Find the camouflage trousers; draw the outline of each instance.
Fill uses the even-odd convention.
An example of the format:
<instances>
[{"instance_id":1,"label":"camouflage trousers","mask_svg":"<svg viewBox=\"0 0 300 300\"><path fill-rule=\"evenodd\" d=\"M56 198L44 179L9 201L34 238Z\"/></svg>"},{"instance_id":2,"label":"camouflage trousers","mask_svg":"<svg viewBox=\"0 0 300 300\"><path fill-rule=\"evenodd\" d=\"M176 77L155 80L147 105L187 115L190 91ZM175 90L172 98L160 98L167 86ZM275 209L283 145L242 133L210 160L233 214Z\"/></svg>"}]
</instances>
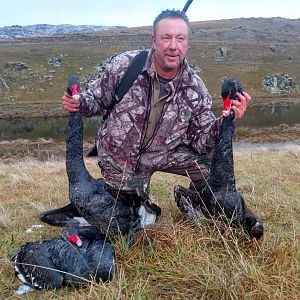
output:
<instances>
[{"instance_id":1,"label":"camouflage trousers","mask_svg":"<svg viewBox=\"0 0 300 300\"><path fill-rule=\"evenodd\" d=\"M204 186L206 178L209 174L210 166L213 152L203 155L198 154L192 149L186 146L179 146L173 151L169 153L168 158L164 163L159 166L156 166L143 159L143 154L141 155L136 172L128 172L125 170L119 170L111 164L104 164L100 162L99 164L103 176L106 182L113 187L125 191L133 191L137 189L149 194L151 176L158 171L189 177L191 181L190 188L193 189L198 189Z\"/></svg>"}]
</instances>

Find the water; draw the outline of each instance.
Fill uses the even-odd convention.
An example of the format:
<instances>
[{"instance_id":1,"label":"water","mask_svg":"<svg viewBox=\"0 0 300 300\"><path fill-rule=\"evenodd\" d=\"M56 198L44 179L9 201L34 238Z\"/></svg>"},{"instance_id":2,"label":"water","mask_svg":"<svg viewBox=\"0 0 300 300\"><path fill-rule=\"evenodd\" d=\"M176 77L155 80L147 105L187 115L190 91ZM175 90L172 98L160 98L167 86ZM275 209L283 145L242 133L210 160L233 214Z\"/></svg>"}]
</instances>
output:
<instances>
[{"instance_id":1,"label":"water","mask_svg":"<svg viewBox=\"0 0 300 300\"><path fill-rule=\"evenodd\" d=\"M25 118L27 119L19 118L15 118L10 120L0 120L0 140L14 140L19 138L35 140L39 138L51 139L58 141L63 141L66 137L66 131L68 119L66 118ZM296 105L292 105L285 107L280 107L274 106L252 107L248 108L245 116L237 122L237 127L250 127L258 129L264 127L273 127L282 124L286 124L291 126L300 122L300 104ZM84 124L84 135L85 139L94 139L99 125L100 119L99 117L95 117L91 118L84 118L83 122ZM220 110L215 112L216 115L220 114Z\"/></svg>"},{"instance_id":2,"label":"water","mask_svg":"<svg viewBox=\"0 0 300 300\"><path fill-rule=\"evenodd\" d=\"M243 126L250 127L254 128L271 127L277 126L281 124L286 124L290 126L300 123L300 104L298 105L294 105L287 107L269 106L248 108L246 113L244 117L237 121L237 126Z\"/></svg>"},{"instance_id":3,"label":"water","mask_svg":"<svg viewBox=\"0 0 300 300\"><path fill-rule=\"evenodd\" d=\"M16 118L9 120L0 120L0 140L8 140L23 139L36 140L39 138L52 139L56 141L64 141L66 138L66 131L68 122L68 118L61 118ZM83 123L84 137L94 139L96 135L100 120L102 120L98 117L94 117L92 118L83 118Z\"/></svg>"}]
</instances>

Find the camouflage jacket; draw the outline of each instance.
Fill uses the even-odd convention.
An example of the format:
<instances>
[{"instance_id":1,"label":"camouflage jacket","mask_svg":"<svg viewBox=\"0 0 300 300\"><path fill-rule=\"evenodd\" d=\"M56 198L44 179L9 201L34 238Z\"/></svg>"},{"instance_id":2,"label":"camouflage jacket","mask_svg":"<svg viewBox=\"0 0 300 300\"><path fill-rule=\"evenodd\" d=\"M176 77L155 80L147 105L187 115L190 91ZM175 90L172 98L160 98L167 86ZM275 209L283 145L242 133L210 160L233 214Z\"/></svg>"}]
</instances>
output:
<instances>
[{"instance_id":1,"label":"camouflage jacket","mask_svg":"<svg viewBox=\"0 0 300 300\"><path fill-rule=\"evenodd\" d=\"M149 76L149 71L152 64L153 49L149 52L144 69L122 100L116 105L98 132L97 143L100 164L103 177L109 182L120 182L122 177L134 176L137 172L140 156L143 155L143 161L147 160L150 167L154 170L159 170L168 156L168 153L180 145L185 144L192 148L200 154L208 153L214 146L222 118L216 118L211 111L211 97L203 82L189 66L185 59L181 68L181 76L177 77L168 83L171 92L165 103L161 117L157 125L152 138L146 147L142 149L143 140L146 130L149 113L149 102L151 90ZM93 82L87 91L80 94L80 110L84 115L89 116L105 114L106 109L111 105L113 94L117 86L131 61L139 51L130 51L115 56L107 65L100 77ZM116 178L112 179L112 173Z\"/></svg>"}]
</instances>

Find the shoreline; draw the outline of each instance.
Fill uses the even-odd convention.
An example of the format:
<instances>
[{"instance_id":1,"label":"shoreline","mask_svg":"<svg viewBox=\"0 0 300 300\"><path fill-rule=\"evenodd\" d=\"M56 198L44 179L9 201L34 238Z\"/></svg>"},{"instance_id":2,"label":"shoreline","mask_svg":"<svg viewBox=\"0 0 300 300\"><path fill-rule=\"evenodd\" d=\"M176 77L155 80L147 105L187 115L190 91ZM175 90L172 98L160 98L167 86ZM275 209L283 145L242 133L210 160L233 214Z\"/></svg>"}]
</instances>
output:
<instances>
[{"instance_id":1,"label":"shoreline","mask_svg":"<svg viewBox=\"0 0 300 300\"><path fill-rule=\"evenodd\" d=\"M35 159L39 161L61 160L65 159L66 151L66 142L57 142L52 140L48 140L40 138L39 140L33 141L22 139L10 141L0 141L0 163L10 163L18 160L29 159ZM244 140L240 141L234 141L233 143L234 155L242 155L243 153L266 152L291 152L300 153L300 140L298 134L298 138L292 141L270 142L248 142ZM84 156L93 145L93 141L89 142L84 141ZM86 158L89 159L97 159L96 157L94 158Z\"/></svg>"},{"instance_id":2,"label":"shoreline","mask_svg":"<svg viewBox=\"0 0 300 300\"><path fill-rule=\"evenodd\" d=\"M274 142L258 143L240 142L236 142L233 146L235 150L240 151L278 151L291 150L295 150L300 151L300 139L294 141L278 142Z\"/></svg>"},{"instance_id":3,"label":"shoreline","mask_svg":"<svg viewBox=\"0 0 300 300\"><path fill-rule=\"evenodd\" d=\"M54 101L40 101L18 102L13 101L9 102L0 103L0 119L21 118L42 118L65 117L68 115L63 109L62 104L60 100ZM251 103L249 107L267 106L274 106L283 107L296 105L300 105L300 94L298 97L294 95L292 96L283 95L281 96L261 96L257 95L252 97ZM219 96L214 96L212 109L222 109L222 101Z\"/></svg>"},{"instance_id":4,"label":"shoreline","mask_svg":"<svg viewBox=\"0 0 300 300\"><path fill-rule=\"evenodd\" d=\"M299 123L290 126L286 124L282 124L271 127L263 127L259 128L236 126L235 134L233 139L234 143L238 149L265 149L280 148L284 145L289 145L299 147L300 131L300 118ZM63 110L62 105L60 101L52 102L34 102L10 103L0 104L0 119L23 118L51 118L68 117L68 113ZM33 150L33 156L41 156L41 149L50 153L60 153L59 156L64 155L65 145L63 141L59 141L52 139L37 138L25 140L23 139L7 140L0 140L0 159L4 157L12 157L14 156L21 157ZM300 99L293 97L269 98L261 97L259 101L255 100L251 102L251 106L268 105L272 106L276 105L281 106L300 104ZM86 138L85 143L91 146L94 142L94 138ZM215 109L219 104L221 108L222 102L214 101Z\"/></svg>"}]
</instances>

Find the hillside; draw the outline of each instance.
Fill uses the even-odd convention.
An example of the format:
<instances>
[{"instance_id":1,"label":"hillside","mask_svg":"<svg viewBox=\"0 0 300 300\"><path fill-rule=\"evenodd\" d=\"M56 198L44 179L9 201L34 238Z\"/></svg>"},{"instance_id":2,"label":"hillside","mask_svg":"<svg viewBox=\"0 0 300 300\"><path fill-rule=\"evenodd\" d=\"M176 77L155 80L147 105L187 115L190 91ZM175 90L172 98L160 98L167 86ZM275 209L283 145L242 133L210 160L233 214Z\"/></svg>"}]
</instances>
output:
<instances>
[{"instance_id":1,"label":"hillside","mask_svg":"<svg viewBox=\"0 0 300 300\"><path fill-rule=\"evenodd\" d=\"M189 63L194 65L200 76L206 83L213 97L219 98L219 89L222 78L227 77L234 77L241 80L246 90L256 98L269 97L274 98L283 97L292 99L299 98L299 93L296 89L283 95L271 94L263 88L262 81L269 74L287 74L287 80L292 80L295 87L300 86L300 19L293 20L280 18L255 18L243 19L238 19L198 22L192 23L192 29L189 54ZM58 35L49 37L40 37L16 39L5 41L0 41L0 103L5 111L15 103L19 105L40 102L50 102L58 104L66 84L66 79L69 74L75 74L82 78L91 73L96 65L113 54L126 50L151 47L151 27L138 27L136 28L123 28L99 31Z\"/></svg>"},{"instance_id":2,"label":"hillside","mask_svg":"<svg viewBox=\"0 0 300 300\"><path fill-rule=\"evenodd\" d=\"M78 32L94 31L105 30L115 28L124 28L124 26L107 26L85 25L77 25L63 24L59 25L43 24L37 24L33 25L21 26L17 25L0 27L0 40L5 40L10 39L30 37L43 36L52 36L60 34L64 34Z\"/></svg>"}]
</instances>

